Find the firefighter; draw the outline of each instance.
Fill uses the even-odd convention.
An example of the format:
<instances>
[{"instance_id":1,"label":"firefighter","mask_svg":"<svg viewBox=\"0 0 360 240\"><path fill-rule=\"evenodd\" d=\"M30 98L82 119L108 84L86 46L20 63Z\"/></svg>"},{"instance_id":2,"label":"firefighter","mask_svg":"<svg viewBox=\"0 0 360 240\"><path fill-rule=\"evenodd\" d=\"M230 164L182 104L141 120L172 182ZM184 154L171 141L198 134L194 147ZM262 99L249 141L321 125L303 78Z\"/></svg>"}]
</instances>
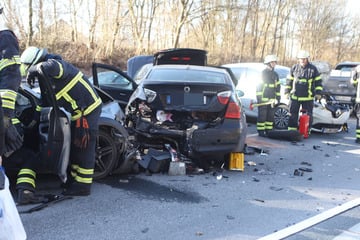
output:
<instances>
[{"instance_id":1,"label":"firefighter","mask_svg":"<svg viewBox=\"0 0 360 240\"><path fill-rule=\"evenodd\" d=\"M29 47L21 54L21 63L24 64L27 72L27 80L30 85L34 84L36 78L41 74L45 75L47 79L51 82L58 105L63 108L71 114L71 140L70 161L68 178L63 193L64 195L83 196L90 195L95 163L95 156L96 138L98 130L98 124L101 111L102 102L96 91L88 80L81 71L71 64L63 60L61 56L47 53L47 50L35 47Z\"/></svg>"},{"instance_id":2,"label":"firefighter","mask_svg":"<svg viewBox=\"0 0 360 240\"><path fill-rule=\"evenodd\" d=\"M360 94L358 87L359 89L358 83L360 79L360 65L358 65L355 69L354 76L353 74L352 81L353 85L355 86L356 92L354 107L354 109L353 111L357 120L356 125L356 138L355 142L360 144L360 98L359 94Z\"/></svg>"},{"instance_id":3,"label":"firefighter","mask_svg":"<svg viewBox=\"0 0 360 240\"><path fill-rule=\"evenodd\" d=\"M3 156L4 165L5 169L21 168L17 174L16 185L17 196L16 201L18 205L32 204L44 202L46 199L42 196L36 194L36 174L37 168L39 164L39 159L36 153L31 149L23 145L21 148L15 151L9 156Z\"/></svg>"},{"instance_id":4,"label":"firefighter","mask_svg":"<svg viewBox=\"0 0 360 240\"><path fill-rule=\"evenodd\" d=\"M267 132L271 131L273 128L273 107L277 105L280 101L280 82L278 74L274 70L277 63L277 55L267 55L264 60L266 67L262 72L262 81L257 87L256 93L257 101L260 104L265 103L265 105L258 105L257 129L259 136L263 137L267 136Z\"/></svg>"},{"instance_id":5,"label":"firefighter","mask_svg":"<svg viewBox=\"0 0 360 240\"><path fill-rule=\"evenodd\" d=\"M287 79L285 90L285 94L286 98L290 100L289 104L290 106L290 116L288 126L288 130L298 130L298 124L300 106L310 117L309 124L309 132L312 124L312 115L314 103L314 98L319 101L321 98L321 93L323 89L321 76L318 70L314 65L309 62L310 55L307 51L301 50L297 55L298 63L292 66L290 70L290 73Z\"/></svg>"},{"instance_id":6,"label":"firefighter","mask_svg":"<svg viewBox=\"0 0 360 240\"><path fill-rule=\"evenodd\" d=\"M4 115L3 120L5 131L5 145L4 150L7 154L20 148L22 144L22 140L19 132L20 124L19 120L15 116L15 107L17 92L21 82L20 66L19 47L18 39L17 38L13 31L8 28L5 21L2 7L0 7L0 93L2 100L2 106Z\"/></svg>"},{"instance_id":7,"label":"firefighter","mask_svg":"<svg viewBox=\"0 0 360 240\"><path fill-rule=\"evenodd\" d=\"M23 141L23 137L21 133L21 124L15 115L15 107L17 92L21 82L20 66L19 45L16 35L6 25L4 17L3 8L0 6L0 83L1 107L4 130L4 145L2 153L5 167L9 163L18 163L20 167L17 180L18 198L23 202L39 202L39 199L35 199L34 193L35 185L35 178L34 165L36 156L28 151L22 149Z\"/></svg>"}]
</instances>

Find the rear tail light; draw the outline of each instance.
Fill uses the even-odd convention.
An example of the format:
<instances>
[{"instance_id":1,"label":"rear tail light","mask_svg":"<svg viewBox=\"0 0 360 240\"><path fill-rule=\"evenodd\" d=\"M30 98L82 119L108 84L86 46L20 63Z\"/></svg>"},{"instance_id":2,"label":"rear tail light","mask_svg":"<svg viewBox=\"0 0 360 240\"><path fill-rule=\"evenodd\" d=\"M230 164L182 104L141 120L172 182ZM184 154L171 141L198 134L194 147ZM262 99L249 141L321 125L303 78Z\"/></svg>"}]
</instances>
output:
<instances>
[{"instance_id":1,"label":"rear tail light","mask_svg":"<svg viewBox=\"0 0 360 240\"><path fill-rule=\"evenodd\" d=\"M238 103L234 102L235 101L230 101L230 103L229 103L225 114L225 118L230 119L240 119L241 117L241 109Z\"/></svg>"},{"instance_id":2,"label":"rear tail light","mask_svg":"<svg viewBox=\"0 0 360 240\"><path fill-rule=\"evenodd\" d=\"M174 61L189 61L192 59L189 57L178 57L174 56L176 57L171 57L171 59L169 60Z\"/></svg>"},{"instance_id":3,"label":"rear tail light","mask_svg":"<svg viewBox=\"0 0 360 240\"><path fill-rule=\"evenodd\" d=\"M231 95L231 91L223 91L225 92L221 92L217 94L218 101L222 104L225 105L228 103Z\"/></svg>"}]
</instances>

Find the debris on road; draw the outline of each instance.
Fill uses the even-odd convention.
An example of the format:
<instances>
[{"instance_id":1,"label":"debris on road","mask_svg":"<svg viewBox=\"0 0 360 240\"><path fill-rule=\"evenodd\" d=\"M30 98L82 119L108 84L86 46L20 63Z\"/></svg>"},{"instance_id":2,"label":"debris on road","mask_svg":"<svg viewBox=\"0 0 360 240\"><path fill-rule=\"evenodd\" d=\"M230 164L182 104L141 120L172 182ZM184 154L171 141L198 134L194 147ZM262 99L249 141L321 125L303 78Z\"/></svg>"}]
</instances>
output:
<instances>
[{"instance_id":1,"label":"debris on road","mask_svg":"<svg viewBox=\"0 0 360 240\"><path fill-rule=\"evenodd\" d=\"M312 164L308 162L307 162L304 161L299 164L303 165L312 166Z\"/></svg>"},{"instance_id":2,"label":"debris on road","mask_svg":"<svg viewBox=\"0 0 360 240\"><path fill-rule=\"evenodd\" d=\"M36 206L26 210L22 210L18 212L21 214L26 214L41 210L56 203L60 202L64 200L70 199L74 198L72 196L58 195L51 194L47 194L43 196L45 197L43 198L47 199L46 201L37 205Z\"/></svg>"},{"instance_id":3,"label":"debris on road","mask_svg":"<svg viewBox=\"0 0 360 240\"><path fill-rule=\"evenodd\" d=\"M300 171L307 172L312 172L312 169L308 168L299 168Z\"/></svg>"},{"instance_id":4,"label":"debris on road","mask_svg":"<svg viewBox=\"0 0 360 240\"><path fill-rule=\"evenodd\" d=\"M257 164L253 161L248 161L247 164L249 166L256 166Z\"/></svg>"},{"instance_id":5,"label":"debris on road","mask_svg":"<svg viewBox=\"0 0 360 240\"><path fill-rule=\"evenodd\" d=\"M254 182L259 182L261 181L257 178L253 176L252 178Z\"/></svg>"},{"instance_id":6,"label":"debris on road","mask_svg":"<svg viewBox=\"0 0 360 240\"><path fill-rule=\"evenodd\" d=\"M319 150L322 151L320 146L318 145L313 145L313 149L315 150Z\"/></svg>"},{"instance_id":7,"label":"debris on road","mask_svg":"<svg viewBox=\"0 0 360 240\"><path fill-rule=\"evenodd\" d=\"M295 169L293 175L296 176L303 176L304 172L300 171L299 169Z\"/></svg>"},{"instance_id":8,"label":"debris on road","mask_svg":"<svg viewBox=\"0 0 360 240\"><path fill-rule=\"evenodd\" d=\"M270 189L276 191L280 191L284 189L280 187L279 187L271 186Z\"/></svg>"}]
</instances>

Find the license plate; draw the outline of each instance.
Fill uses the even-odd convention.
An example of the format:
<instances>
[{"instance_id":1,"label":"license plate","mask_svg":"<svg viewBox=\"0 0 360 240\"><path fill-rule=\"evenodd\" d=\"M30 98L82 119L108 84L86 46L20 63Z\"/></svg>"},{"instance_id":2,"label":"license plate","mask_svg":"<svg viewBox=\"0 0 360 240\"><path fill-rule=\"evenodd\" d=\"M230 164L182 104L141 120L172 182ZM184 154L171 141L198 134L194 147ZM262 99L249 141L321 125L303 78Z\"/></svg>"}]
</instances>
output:
<instances>
[{"instance_id":1,"label":"license plate","mask_svg":"<svg viewBox=\"0 0 360 240\"><path fill-rule=\"evenodd\" d=\"M337 128L324 128L323 131L325 133L335 133L339 132L339 129Z\"/></svg>"},{"instance_id":2,"label":"license plate","mask_svg":"<svg viewBox=\"0 0 360 240\"><path fill-rule=\"evenodd\" d=\"M341 101L347 101L347 102L351 101L351 97L349 96L335 96L336 100Z\"/></svg>"},{"instance_id":3,"label":"license plate","mask_svg":"<svg viewBox=\"0 0 360 240\"><path fill-rule=\"evenodd\" d=\"M185 94L184 97L184 104L187 105L202 105L206 104L206 100L205 100L203 95L201 94Z\"/></svg>"}]
</instances>

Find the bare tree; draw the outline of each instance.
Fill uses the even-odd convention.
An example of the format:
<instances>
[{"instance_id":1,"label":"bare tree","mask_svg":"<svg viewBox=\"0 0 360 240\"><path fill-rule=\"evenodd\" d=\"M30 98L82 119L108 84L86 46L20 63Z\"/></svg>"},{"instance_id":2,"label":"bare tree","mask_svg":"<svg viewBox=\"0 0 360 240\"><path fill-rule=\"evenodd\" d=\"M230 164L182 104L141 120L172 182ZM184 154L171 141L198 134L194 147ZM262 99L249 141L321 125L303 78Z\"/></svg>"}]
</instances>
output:
<instances>
[{"instance_id":1,"label":"bare tree","mask_svg":"<svg viewBox=\"0 0 360 240\"><path fill-rule=\"evenodd\" d=\"M89 1L88 2L88 18L90 23L89 27L88 46L90 49L94 49L95 45L95 33L96 27L99 17L98 4L99 6L99 0L95 0L93 8L90 6ZM93 14L92 11L91 11L93 9Z\"/></svg>"},{"instance_id":2,"label":"bare tree","mask_svg":"<svg viewBox=\"0 0 360 240\"><path fill-rule=\"evenodd\" d=\"M26 46L30 46L32 44L33 34L34 36L33 25L33 15L32 0L29 0L28 6L29 12L28 19L29 23L28 26L29 30L28 33Z\"/></svg>"},{"instance_id":3,"label":"bare tree","mask_svg":"<svg viewBox=\"0 0 360 240\"><path fill-rule=\"evenodd\" d=\"M70 0L70 6L71 20L72 28L71 35L71 39L73 42L77 41L78 37L78 26L77 22L78 14L78 10L80 10L82 6L82 0ZM76 4L77 3L79 4Z\"/></svg>"},{"instance_id":4,"label":"bare tree","mask_svg":"<svg viewBox=\"0 0 360 240\"><path fill-rule=\"evenodd\" d=\"M39 0L39 7L38 11L39 21L39 40L40 44L42 44L44 39L43 40L44 26L44 18L43 11L44 13L43 6L43 0Z\"/></svg>"},{"instance_id":5,"label":"bare tree","mask_svg":"<svg viewBox=\"0 0 360 240\"><path fill-rule=\"evenodd\" d=\"M295 53L301 48L309 50L313 58L328 61L332 64L344 60L358 61L360 37L360 17L351 15L345 10L346 0L246 0L205 0L201 1L191 0L130 0L124 1L86 0L68 0L66 4L60 4L55 0L39 1L4 0L7 22L16 32L22 45L38 44L42 47L53 47L64 54L69 54L68 59L78 55L79 59L96 59L107 62L124 61L131 54L149 54L158 49L173 47L194 47L208 50L211 62L217 64L230 61L257 61L268 53L276 53L284 64L290 64ZM89 53L91 57L84 57ZM22 16L26 16L25 21Z\"/></svg>"}]
</instances>

